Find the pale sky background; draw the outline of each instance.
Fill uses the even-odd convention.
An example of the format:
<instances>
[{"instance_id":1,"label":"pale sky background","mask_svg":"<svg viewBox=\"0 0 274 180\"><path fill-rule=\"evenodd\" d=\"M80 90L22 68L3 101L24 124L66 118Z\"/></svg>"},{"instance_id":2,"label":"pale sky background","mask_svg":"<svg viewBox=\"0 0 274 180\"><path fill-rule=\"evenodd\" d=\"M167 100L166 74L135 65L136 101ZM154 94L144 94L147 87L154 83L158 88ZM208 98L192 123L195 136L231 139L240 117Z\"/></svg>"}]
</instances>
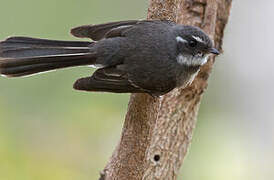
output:
<instances>
[{"instance_id":1,"label":"pale sky background","mask_svg":"<svg viewBox=\"0 0 274 180\"><path fill-rule=\"evenodd\" d=\"M210 103L215 105L222 114L220 118L225 120L230 128L228 133L226 127L220 131L233 138L233 143L238 144L237 146L229 146L226 157L233 161L230 155L236 155L235 168L238 164L239 175L242 174L242 179L254 179L270 180L274 178L274 173L273 169L274 165L274 106L274 48L273 44L274 38L273 32L274 28L274 15L273 11L274 5L274 1L270 0L257 1L253 0L242 0L238 1L234 0L233 4L231 14L225 33L223 49L224 49L224 54L217 58L214 70L210 79L209 87L203 102L205 107L207 98ZM212 113L220 113L211 108ZM227 162L221 162L224 166Z\"/></svg>"}]
</instances>

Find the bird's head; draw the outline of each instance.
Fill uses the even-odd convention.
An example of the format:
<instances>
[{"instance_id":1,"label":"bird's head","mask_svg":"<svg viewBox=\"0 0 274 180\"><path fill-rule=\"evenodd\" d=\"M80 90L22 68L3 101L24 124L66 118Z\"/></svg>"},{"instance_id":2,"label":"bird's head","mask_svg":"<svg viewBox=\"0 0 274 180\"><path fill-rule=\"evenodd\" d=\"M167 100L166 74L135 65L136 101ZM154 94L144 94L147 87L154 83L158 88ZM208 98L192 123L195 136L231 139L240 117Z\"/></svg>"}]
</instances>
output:
<instances>
[{"instance_id":1,"label":"bird's head","mask_svg":"<svg viewBox=\"0 0 274 180\"><path fill-rule=\"evenodd\" d=\"M176 34L177 49L178 51L177 58L177 62L180 64L190 66L199 66L204 65L207 61L209 55L212 54L218 55L219 51L213 47L213 44L211 40L207 34L199 28L192 26L177 25L175 30Z\"/></svg>"}]
</instances>

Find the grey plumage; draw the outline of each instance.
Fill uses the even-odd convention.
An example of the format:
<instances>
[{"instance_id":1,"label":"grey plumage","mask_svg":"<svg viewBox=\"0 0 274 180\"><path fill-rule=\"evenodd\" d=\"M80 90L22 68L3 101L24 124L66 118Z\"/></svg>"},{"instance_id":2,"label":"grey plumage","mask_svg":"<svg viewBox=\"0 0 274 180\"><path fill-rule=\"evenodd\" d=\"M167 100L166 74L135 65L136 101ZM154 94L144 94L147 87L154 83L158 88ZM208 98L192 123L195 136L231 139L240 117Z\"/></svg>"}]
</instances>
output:
<instances>
[{"instance_id":1,"label":"grey plumage","mask_svg":"<svg viewBox=\"0 0 274 180\"><path fill-rule=\"evenodd\" d=\"M0 42L0 73L10 77L24 76L49 70L80 65L86 65L91 64L91 55L93 55L89 53L89 47L87 47L93 43L88 42L76 41L61 41L40 39L36 38L20 37L12 37ZM79 57L81 59L79 62Z\"/></svg>"},{"instance_id":2,"label":"grey plumage","mask_svg":"<svg viewBox=\"0 0 274 180\"><path fill-rule=\"evenodd\" d=\"M200 29L190 26L176 25L174 22L157 20L153 21L145 21L131 20L95 25L87 25L74 28L70 32L77 37L86 37L94 40L93 42L77 41L60 41L21 37L12 37L0 42L0 73L10 77L22 76L55 69L74 66L87 65L99 65L103 68L98 69L91 77L81 78L75 82L74 88L79 90L124 93L130 92L135 93L145 92L154 95L162 95L179 86L186 86L194 75L198 72L201 65L206 62L206 56L216 50L212 47L212 43L208 36ZM196 43L194 47L190 44Z\"/></svg>"}]
</instances>

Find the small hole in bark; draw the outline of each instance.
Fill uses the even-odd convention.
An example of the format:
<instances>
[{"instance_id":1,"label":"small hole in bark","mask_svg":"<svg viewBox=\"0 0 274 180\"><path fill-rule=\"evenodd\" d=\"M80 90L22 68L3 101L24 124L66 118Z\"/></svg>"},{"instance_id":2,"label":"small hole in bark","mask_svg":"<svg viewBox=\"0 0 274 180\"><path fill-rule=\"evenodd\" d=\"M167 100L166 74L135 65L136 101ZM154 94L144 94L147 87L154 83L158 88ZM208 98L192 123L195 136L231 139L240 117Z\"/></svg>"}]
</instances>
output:
<instances>
[{"instance_id":1,"label":"small hole in bark","mask_svg":"<svg viewBox=\"0 0 274 180\"><path fill-rule=\"evenodd\" d=\"M157 163L160 159L160 155L156 154L154 157L154 159Z\"/></svg>"}]
</instances>

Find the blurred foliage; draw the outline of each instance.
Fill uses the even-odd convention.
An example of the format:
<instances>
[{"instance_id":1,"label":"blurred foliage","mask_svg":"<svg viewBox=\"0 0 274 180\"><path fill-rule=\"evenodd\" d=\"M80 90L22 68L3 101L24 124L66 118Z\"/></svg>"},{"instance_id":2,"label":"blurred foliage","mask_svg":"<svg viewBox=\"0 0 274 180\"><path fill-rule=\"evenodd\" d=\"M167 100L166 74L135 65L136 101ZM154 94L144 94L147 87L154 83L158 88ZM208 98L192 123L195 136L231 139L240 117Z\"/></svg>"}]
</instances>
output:
<instances>
[{"instance_id":1,"label":"blurred foliage","mask_svg":"<svg viewBox=\"0 0 274 180\"><path fill-rule=\"evenodd\" d=\"M0 78L0 180L49 180L96 179L110 156L118 140L127 106L128 95L77 92L72 89L73 82L78 78L90 75L94 71L86 66L78 68L68 69L26 78L10 79ZM7 1L1 0L0 13L0 40L12 35L20 35L54 39L75 40L69 33L71 27L86 24L93 24L117 20L127 19L146 18L146 1L128 1L118 0L114 1L84 0L79 1L51 0L44 1L28 0L15 0Z\"/></svg>"}]
</instances>

